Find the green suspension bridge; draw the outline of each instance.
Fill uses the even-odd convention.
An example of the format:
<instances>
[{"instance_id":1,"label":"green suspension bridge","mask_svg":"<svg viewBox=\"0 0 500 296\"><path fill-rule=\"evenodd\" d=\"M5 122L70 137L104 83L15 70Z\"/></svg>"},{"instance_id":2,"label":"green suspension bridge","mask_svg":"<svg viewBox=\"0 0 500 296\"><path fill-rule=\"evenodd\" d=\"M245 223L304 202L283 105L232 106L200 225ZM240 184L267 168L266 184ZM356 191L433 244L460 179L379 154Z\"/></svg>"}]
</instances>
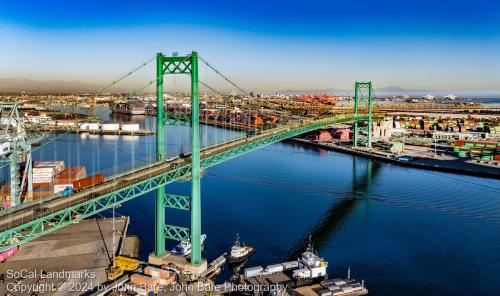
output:
<instances>
[{"instance_id":1,"label":"green suspension bridge","mask_svg":"<svg viewBox=\"0 0 500 296\"><path fill-rule=\"evenodd\" d=\"M243 137L223 142L201 149L200 144L200 116L198 90L198 84L207 85L199 81L198 62L201 60L239 90L243 90L201 58L194 52L186 56L168 56L158 53L156 57L156 79L147 84L156 83L156 106L164 106L164 75L189 75L191 82L191 115L181 119L172 118L173 114L166 114L164 108L157 108L156 127L156 161L148 165L112 176L103 183L75 193L65 198L54 197L43 202L43 211L36 210L41 206L33 205L19 205L0 213L0 252L32 240L81 220L88 218L150 192L155 191L156 218L155 229L155 255L161 258L165 253L165 239L181 241L187 240L191 241L192 247L191 264L198 264L202 261L200 240L202 227L200 173L205 169L262 147L318 129L341 123L354 123L354 146L358 145L359 139L358 135L361 129L357 123L361 121L368 121L368 134L367 147L371 147L371 121L380 116L372 115L371 102L373 91L371 82L355 82L355 101L353 113L334 115L310 121L295 121L264 131L252 137ZM166 124L187 124L191 126L191 149L189 157L177 157L166 159L164 128ZM166 208L190 212L191 227L177 226L167 222ZM191 183L191 196L168 194L165 186L176 181L189 179ZM361 100L361 90L368 90L368 100ZM360 113L360 104L367 104L368 113Z\"/></svg>"}]
</instances>

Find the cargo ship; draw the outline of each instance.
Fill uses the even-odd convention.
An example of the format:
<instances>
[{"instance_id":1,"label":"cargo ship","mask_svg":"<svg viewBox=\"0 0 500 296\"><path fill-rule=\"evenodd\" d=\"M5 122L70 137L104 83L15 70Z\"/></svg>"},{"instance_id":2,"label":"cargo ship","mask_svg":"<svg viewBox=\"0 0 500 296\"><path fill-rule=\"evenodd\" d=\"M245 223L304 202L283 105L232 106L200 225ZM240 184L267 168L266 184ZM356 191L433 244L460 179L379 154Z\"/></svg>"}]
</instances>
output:
<instances>
[{"instance_id":1,"label":"cargo ship","mask_svg":"<svg viewBox=\"0 0 500 296\"><path fill-rule=\"evenodd\" d=\"M113 113L131 115L145 115L146 113L146 106L140 98L134 97L122 102L117 102L110 105L110 108Z\"/></svg>"}]
</instances>

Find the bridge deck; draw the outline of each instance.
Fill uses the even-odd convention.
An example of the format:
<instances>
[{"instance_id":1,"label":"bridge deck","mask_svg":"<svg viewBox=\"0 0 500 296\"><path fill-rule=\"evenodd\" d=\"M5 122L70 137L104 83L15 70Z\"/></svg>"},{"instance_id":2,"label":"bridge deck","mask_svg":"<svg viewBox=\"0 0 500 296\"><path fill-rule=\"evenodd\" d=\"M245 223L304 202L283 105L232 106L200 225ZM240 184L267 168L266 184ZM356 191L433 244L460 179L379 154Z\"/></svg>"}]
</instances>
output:
<instances>
[{"instance_id":1,"label":"bridge deck","mask_svg":"<svg viewBox=\"0 0 500 296\"><path fill-rule=\"evenodd\" d=\"M55 197L42 203L18 208L0 215L0 251L2 251L63 227L71 223L91 216L167 184L189 176L191 171L190 156L184 158L178 157L169 162L160 161L144 167L111 177L103 183L73 194L65 198ZM307 124L295 124L288 126L275 128L249 138L240 138L205 148L201 151L202 169L212 166L258 148L323 127L338 123L344 123L354 121L352 113L314 121ZM364 119L367 115L358 115L358 119Z\"/></svg>"}]
</instances>

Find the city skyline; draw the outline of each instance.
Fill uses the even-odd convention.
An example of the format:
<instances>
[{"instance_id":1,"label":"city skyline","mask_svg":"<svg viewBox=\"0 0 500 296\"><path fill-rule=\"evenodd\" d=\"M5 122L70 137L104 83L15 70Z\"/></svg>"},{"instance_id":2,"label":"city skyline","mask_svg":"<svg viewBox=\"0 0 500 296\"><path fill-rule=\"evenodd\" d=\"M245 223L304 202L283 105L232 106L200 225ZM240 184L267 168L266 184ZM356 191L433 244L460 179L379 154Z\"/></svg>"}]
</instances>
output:
<instances>
[{"instance_id":1,"label":"city skyline","mask_svg":"<svg viewBox=\"0 0 500 296\"><path fill-rule=\"evenodd\" d=\"M161 51L167 54L178 52L182 54L196 50L244 88L260 91L323 89L350 89L354 80L371 80L379 88L396 86L406 89L417 89L471 91L499 91L500 60L495 55L500 49L500 17L494 13L500 5L491 1L442 1L435 3L426 0L401 3L395 1L359 2L355 4L333 1L312 1L307 6L294 2L275 1L271 3L260 1L245 4L220 1L184 4L155 1L132 3L109 1L99 4L95 1L74 4L57 1L42 4L34 1L19 3L0 3L1 78L21 77L38 80L75 80L98 85L108 82ZM135 89L154 78L154 65L148 65L135 80L126 82L125 88ZM219 89L230 91L229 86L201 68L200 78ZM183 80L172 82L182 89Z\"/></svg>"}]
</instances>

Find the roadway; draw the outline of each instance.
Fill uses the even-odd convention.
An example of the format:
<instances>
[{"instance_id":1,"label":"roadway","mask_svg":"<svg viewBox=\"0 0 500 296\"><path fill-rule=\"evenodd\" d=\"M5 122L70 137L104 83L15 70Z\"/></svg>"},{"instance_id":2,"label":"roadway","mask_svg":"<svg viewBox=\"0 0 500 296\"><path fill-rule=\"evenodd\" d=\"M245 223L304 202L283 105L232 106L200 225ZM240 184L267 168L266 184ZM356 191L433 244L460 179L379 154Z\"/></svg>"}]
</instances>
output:
<instances>
[{"instance_id":1,"label":"roadway","mask_svg":"<svg viewBox=\"0 0 500 296\"><path fill-rule=\"evenodd\" d=\"M12 228L34 220L47 215L54 213L114 191L129 185L140 182L152 177L185 165L189 165L191 161L189 154L184 157L178 156L168 159L168 161L159 161L143 167L112 176L102 183L86 189L76 192L65 198L56 195L27 206L20 205L20 206L0 213L0 231ZM215 155L250 142L258 140L291 128L292 127L278 127L261 133L249 138L245 137L232 140L201 149L200 158L203 159L210 155Z\"/></svg>"},{"instance_id":2,"label":"roadway","mask_svg":"<svg viewBox=\"0 0 500 296\"><path fill-rule=\"evenodd\" d=\"M191 159L189 154L174 157L164 161L158 161L149 165L117 175L109 177L105 182L83 190L64 198L56 196L47 199L35 204L21 205L15 208L0 212L0 252L13 246L21 244L91 216L149 192L159 187L190 176L191 172ZM209 167L267 145L311 131L334 124L352 122L354 118L353 114L341 114L332 117L301 123L293 123L288 126L283 126L268 130L251 137L244 137L218 144L202 149L200 155L202 169ZM358 114L358 120L367 120L366 114ZM381 116L373 116L374 120Z\"/></svg>"}]
</instances>

